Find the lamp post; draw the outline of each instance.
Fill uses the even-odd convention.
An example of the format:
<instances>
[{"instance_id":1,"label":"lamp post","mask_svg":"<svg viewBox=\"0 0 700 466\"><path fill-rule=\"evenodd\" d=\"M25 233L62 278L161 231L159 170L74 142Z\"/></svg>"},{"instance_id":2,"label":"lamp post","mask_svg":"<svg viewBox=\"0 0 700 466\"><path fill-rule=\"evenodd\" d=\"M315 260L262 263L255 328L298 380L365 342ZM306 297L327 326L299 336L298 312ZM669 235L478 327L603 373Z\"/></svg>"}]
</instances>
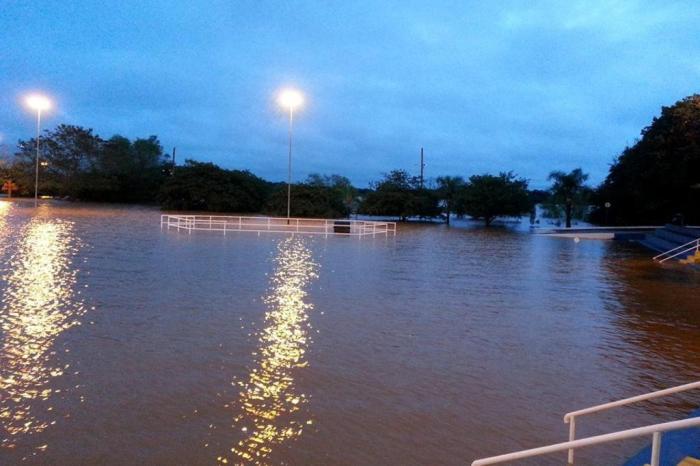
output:
<instances>
[{"instance_id":1,"label":"lamp post","mask_svg":"<svg viewBox=\"0 0 700 466\"><path fill-rule=\"evenodd\" d=\"M37 94L33 94L26 98L26 103L29 108L36 111L37 115L36 153L35 162L35 183L34 204L36 208L38 204L38 189L39 167L40 145L41 117L41 112L50 108L51 104L50 100L45 96Z\"/></svg>"},{"instance_id":2,"label":"lamp post","mask_svg":"<svg viewBox=\"0 0 700 466\"><path fill-rule=\"evenodd\" d=\"M295 108L299 107L303 102L303 97L301 93L294 89L287 89L280 92L278 101L281 106L289 109L288 151L288 173L287 218L288 225L291 215L291 180L292 158L292 145L293 123L293 116Z\"/></svg>"}]
</instances>

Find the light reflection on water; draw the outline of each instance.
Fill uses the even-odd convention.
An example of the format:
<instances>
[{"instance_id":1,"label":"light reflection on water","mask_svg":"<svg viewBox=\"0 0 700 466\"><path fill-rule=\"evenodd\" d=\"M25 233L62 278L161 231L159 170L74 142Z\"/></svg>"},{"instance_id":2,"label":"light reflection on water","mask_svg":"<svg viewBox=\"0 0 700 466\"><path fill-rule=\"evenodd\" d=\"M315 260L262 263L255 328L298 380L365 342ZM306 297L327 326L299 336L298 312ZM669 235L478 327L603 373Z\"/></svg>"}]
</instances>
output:
<instances>
[{"instance_id":1,"label":"light reflection on water","mask_svg":"<svg viewBox=\"0 0 700 466\"><path fill-rule=\"evenodd\" d=\"M230 463L406 465L459 465L482 456L557 442L567 437L562 412L695 380L700 370L700 318L697 301L700 273L652 264L649 252L616 242L561 240L458 221L450 228L436 225L400 225L396 238L350 241L346 238L318 238L299 245L268 235L169 234L159 229L157 209L54 203L41 212L16 203L0 216L0 256L0 294L17 304L20 294L28 295L28 263L33 254L29 245L41 222L57 223L54 239L65 244L47 244L62 278L45 286L69 290L44 307L69 317L81 315L77 296L100 307L93 324L59 330L69 322L42 317L51 337L29 339L49 347L41 356L34 390L53 390L49 401L26 399L30 419L60 420L60 424L35 435L5 434L6 421L0 420L0 438L11 437L17 447L0 450L0 464L57 464L214 464L219 454ZM579 425L581 437L681 418L700 403L699 393L657 404L642 405L596 417ZM619 464L641 446L642 440L579 453L579 465ZM0 304L0 315L15 316L22 307L35 311L26 296L22 305ZM323 268L322 275L299 259L307 247ZM10 353L0 330L0 368L17 356ZM58 393L78 383L85 399ZM80 254L69 261L57 251L71 252L80 237ZM66 363L72 365L63 377L50 377L49 368L63 370ZM561 456L523 464L561 464ZM0 323L20 331L20 323L0 316ZM250 323L262 329L250 339ZM299 308L284 306L294 295ZM0 407L18 412L9 401ZM32 364L17 364L20 373ZM18 270L10 271L8 256Z\"/></svg>"},{"instance_id":2,"label":"light reflection on water","mask_svg":"<svg viewBox=\"0 0 700 466\"><path fill-rule=\"evenodd\" d=\"M1 446L11 448L20 436L41 432L56 421L47 421L44 415L37 413L37 402L49 400L53 391L50 380L61 375L68 367L52 362L52 357L55 353L54 343L58 335L78 322L75 318L84 312L82 304L75 299L74 288L77 270L72 266L72 257L77 247L71 222L34 218L20 231L18 249L7 264L6 282L0 314L0 327L2 331L2 345L0 349L0 423L2 427L2 437ZM46 410L51 411L52 407L47 405Z\"/></svg>"},{"instance_id":3,"label":"light reflection on water","mask_svg":"<svg viewBox=\"0 0 700 466\"><path fill-rule=\"evenodd\" d=\"M231 450L237 457L236 462L262 464L275 446L301 435L305 425L313 424L310 419L303 420L300 412L302 405L308 402L308 398L295 387L295 371L308 365L305 354L309 344L309 313L314 305L306 300L308 284L317 277L318 266L313 260L312 254L301 239L291 237L279 242L275 259L275 270L270 279L270 288L264 299L268 309L265 315L264 327L258 336L259 344L255 356L256 364L249 374L247 380L239 382L240 391L238 406L241 411L234 419L234 427L245 435ZM228 462L228 457L222 456L217 459L223 463Z\"/></svg>"}]
</instances>

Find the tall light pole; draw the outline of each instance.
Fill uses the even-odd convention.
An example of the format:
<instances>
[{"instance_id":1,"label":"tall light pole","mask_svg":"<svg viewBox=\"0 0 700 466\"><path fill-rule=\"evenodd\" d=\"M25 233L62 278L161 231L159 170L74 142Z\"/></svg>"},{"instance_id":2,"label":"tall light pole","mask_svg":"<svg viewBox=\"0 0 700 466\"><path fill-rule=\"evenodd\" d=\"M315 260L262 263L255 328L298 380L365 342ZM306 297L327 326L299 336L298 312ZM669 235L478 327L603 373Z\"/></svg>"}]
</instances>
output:
<instances>
[{"instance_id":1,"label":"tall light pole","mask_svg":"<svg viewBox=\"0 0 700 466\"><path fill-rule=\"evenodd\" d=\"M295 108L299 107L303 102L303 97L301 93L294 89L284 89L279 95L278 101L281 106L289 109L288 151L288 180L287 215L288 223L291 216L291 184L292 154L293 115Z\"/></svg>"},{"instance_id":2,"label":"tall light pole","mask_svg":"<svg viewBox=\"0 0 700 466\"><path fill-rule=\"evenodd\" d=\"M40 145L41 117L41 112L50 109L51 104L50 100L45 96L37 94L33 94L26 98L26 103L29 108L36 111L37 115L36 153L35 162L35 187L34 200L35 208L38 204L38 189L39 167Z\"/></svg>"}]
</instances>

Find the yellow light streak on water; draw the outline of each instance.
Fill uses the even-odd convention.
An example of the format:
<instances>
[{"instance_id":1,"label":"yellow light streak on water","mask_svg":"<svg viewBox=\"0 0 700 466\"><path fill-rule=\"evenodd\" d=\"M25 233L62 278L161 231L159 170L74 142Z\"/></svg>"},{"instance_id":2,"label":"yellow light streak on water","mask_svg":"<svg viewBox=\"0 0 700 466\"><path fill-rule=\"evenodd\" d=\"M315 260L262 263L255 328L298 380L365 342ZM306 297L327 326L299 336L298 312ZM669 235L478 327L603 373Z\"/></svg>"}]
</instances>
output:
<instances>
[{"instance_id":1,"label":"yellow light streak on water","mask_svg":"<svg viewBox=\"0 0 700 466\"><path fill-rule=\"evenodd\" d=\"M300 238L288 238L278 243L278 253L275 259L275 270L270 280L270 289L264 299L268 309L265 315L265 325L260 334L255 368L251 370L247 380L239 383L240 393L238 403L242 413L234 419L234 427L245 436L230 450L237 456L236 463L264 464L266 457L272 452L274 447L302 435L304 427L311 424L311 419L304 419L300 409L308 400L307 396L299 392L295 384L295 374L309 363L305 356L309 343L309 313L314 305L306 301L307 295L306 289L317 276L318 265L313 261L312 254ZM228 464L229 458L221 455L217 461Z\"/></svg>"},{"instance_id":2,"label":"yellow light streak on water","mask_svg":"<svg viewBox=\"0 0 700 466\"><path fill-rule=\"evenodd\" d=\"M54 361L54 343L57 337L68 328L79 323L77 317L83 313L83 304L75 299L74 289L77 270L71 267L71 259L77 247L71 223L34 217L21 231L18 249L8 262L5 290L0 311L0 327L2 331L2 344L0 348L0 424L2 428L2 438L0 446L12 448L20 436L42 432L51 422L37 412L41 406L50 412L51 407L44 404L52 395L51 379L61 375L66 368Z\"/></svg>"}]
</instances>

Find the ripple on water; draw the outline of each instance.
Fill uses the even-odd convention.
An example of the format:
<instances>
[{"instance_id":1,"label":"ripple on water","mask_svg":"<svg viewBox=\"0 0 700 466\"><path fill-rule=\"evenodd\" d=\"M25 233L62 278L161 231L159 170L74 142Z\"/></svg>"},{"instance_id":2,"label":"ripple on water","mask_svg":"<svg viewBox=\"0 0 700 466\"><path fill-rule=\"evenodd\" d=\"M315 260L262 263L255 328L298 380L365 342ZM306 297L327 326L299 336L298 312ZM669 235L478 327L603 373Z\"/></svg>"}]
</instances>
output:
<instances>
[{"instance_id":1,"label":"ripple on water","mask_svg":"<svg viewBox=\"0 0 700 466\"><path fill-rule=\"evenodd\" d=\"M274 260L275 268L270 280L270 288L264 300L268 310L265 314L264 326L258 334L258 347L254 355L255 364L246 380L238 382L240 393L238 400L234 405L241 412L234 417L234 429L240 431L243 438L230 449L242 461L261 464L272 451L274 447L301 435L305 427L312 424L300 411L309 398L295 387L295 373L308 365L306 354L310 342L308 314L314 307L307 299L307 286L316 278L318 265L302 239L291 237L279 242ZM217 457L220 463L228 463L228 454Z\"/></svg>"},{"instance_id":2,"label":"ripple on water","mask_svg":"<svg viewBox=\"0 0 700 466\"><path fill-rule=\"evenodd\" d=\"M5 286L0 314L0 326L3 335L0 351L0 424L2 428L2 447L13 447L18 439L26 435L39 433L55 422L52 418L50 400L53 393L51 379L63 374L69 365L60 365L54 361L55 349L54 342L61 333L77 324L85 309L81 300L75 291L77 270L71 261L79 246L73 233L74 228L72 222L42 218L32 218L18 232L19 240L16 251L10 257L5 270Z\"/></svg>"}]
</instances>

